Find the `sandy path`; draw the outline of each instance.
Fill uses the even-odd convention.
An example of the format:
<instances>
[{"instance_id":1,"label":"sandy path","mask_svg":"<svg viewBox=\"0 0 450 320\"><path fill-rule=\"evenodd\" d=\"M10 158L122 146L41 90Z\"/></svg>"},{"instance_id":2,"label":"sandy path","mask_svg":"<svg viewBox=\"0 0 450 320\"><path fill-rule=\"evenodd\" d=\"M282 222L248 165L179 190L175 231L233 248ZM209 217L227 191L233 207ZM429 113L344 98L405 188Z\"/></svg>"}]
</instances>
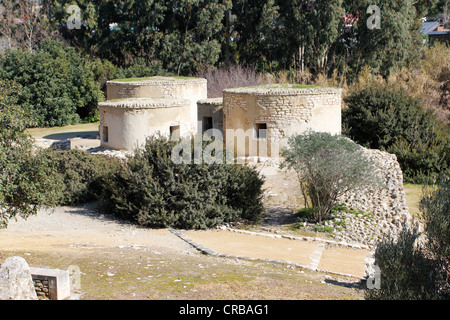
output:
<instances>
[{"instance_id":1,"label":"sandy path","mask_svg":"<svg viewBox=\"0 0 450 320\"><path fill-rule=\"evenodd\" d=\"M95 203L80 207L60 207L53 210L42 210L36 215L30 217L26 220L20 219L10 222L7 229L0 230L0 251L5 250L56 251L61 250L78 251L82 249L125 247L140 248L151 248L157 250L180 251L193 250L190 246L165 229L146 229L103 215L97 211Z\"/></svg>"}]
</instances>

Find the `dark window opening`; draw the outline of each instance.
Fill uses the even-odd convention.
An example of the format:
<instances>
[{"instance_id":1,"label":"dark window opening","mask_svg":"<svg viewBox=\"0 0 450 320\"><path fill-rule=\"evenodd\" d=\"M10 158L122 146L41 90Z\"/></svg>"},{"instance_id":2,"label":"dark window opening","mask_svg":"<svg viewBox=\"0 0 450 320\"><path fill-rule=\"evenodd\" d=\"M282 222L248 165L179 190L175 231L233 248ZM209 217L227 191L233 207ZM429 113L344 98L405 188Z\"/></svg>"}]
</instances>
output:
<instances>
[{"instance_id":1,"label":"dark window opening","mask_svg":"<svg viewBox=\"0 0 450 320\"><path fill-rule=\"evenodd\" d=\"M203 132L207 132L206 131L213 128L213 118L211 117L204 117L203 120Z\"/></svg>"},{"instance_id":2,"label":"dark window opening","mask_svg":"<svg viewBox=\"0 0 450 320\"><path fill-rule=\"evenodd\" d=\"M103 142L106 142L107 143L109 139L108 128L107 126L103 126L103 132L102 134Z\"/></svg>"},{"instance_id":3,"label":"dark window opening","mask_svg":"<svg viewBox=\"0 0 450 320\"><path fill-rule=\"evenodd\" d=\"M266 139L267 137L267 124L265 123L259 123L255 124L255 138L258 139Z\"/></svg>"},{"instance_id":4,"label":"dark window opening","mask_svg":"<svg viewBox=\"0 0 450 320\"><path fill-rule=\"evenodd\" d=\"M179 125L177 126L170 126L170 139L173 140L179 140L180 138L180 127Z\"/></svg>"}]
</instances>

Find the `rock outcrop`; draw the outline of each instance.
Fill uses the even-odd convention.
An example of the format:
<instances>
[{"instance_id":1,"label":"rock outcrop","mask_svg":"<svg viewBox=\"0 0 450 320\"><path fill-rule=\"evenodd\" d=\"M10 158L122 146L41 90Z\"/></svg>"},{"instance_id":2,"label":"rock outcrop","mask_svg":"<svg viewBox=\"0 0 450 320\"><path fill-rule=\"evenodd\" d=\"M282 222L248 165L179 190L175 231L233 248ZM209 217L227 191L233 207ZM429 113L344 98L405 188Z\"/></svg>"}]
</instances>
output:
<instances>
[{"instance_id":1,"label":"rock outcrop","mask_svg":"<svg viewBox=\"0 0 450 320\"><path fill-rule=\"evenodd\" d=\"M29 266L25 259L18 257L10 257L0 266L0 300L37 300L37 296L31 274Z\"/></svg>"}]
</instances>

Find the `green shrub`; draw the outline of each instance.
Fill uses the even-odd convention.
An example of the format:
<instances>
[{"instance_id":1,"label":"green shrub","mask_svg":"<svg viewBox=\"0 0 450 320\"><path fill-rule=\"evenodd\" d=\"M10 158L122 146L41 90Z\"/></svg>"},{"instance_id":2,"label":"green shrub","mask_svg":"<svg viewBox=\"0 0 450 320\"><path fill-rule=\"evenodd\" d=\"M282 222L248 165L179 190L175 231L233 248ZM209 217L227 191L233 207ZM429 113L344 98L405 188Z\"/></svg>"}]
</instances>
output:
<instances>
[{"instance_id":1,"label":"green shrub","mask_svg":"<svg viewBox=\"0 0 450 320\"><path fill-rule=\"evenodd\" d=\"M420 203L420 210L422 213L422 217L425 223L425 230L428 240L426 244L427 251L436 264L435 273L438 280L438 290L440 296L450 299L450 176L443 176L438 182L438 184L425 190Z\"/></svg>"},{"instance_id":2,"label":"green shrub","mask_svg":"<svg viewBox=\"0 0 450 320\"><path fill-rule=\"evenodd\" d=\"M114 168L119 166L119 160L91 154L85 151L76 149L65 151L57 151L50 149L42 150L40 155L41 159L45 159L47 167L51 167L50 173L54 183L60 186L57 203L61 205L68 205L84 203L98 199L100 186L98 182L100 178L109 174Z\"/></svg>"},{"instance_id":3,"label":"green shrub","mask_svg":"<svg viewBox=\"0 0 450 320\"><path fill-rule=\"evenodd\" d=\"M314 220L319 223L326 218L336 204L338 197L351 190L364 187L375 187L380 183L373 161L364 154L362 148L348 138L323 132L315 132L309 131L302 134L290 137L288 145L282 152L286 160L281 167L287 167L296 170L307 208L311 202Z\"/></svg>"},{"instance_id":4,"label":"green shrub","mask_svg":"<svg viewBox=\"0 0 450 320\"><path fill-rule=\"evenodd\" d=\"M375 253L375 264L380 268L380 289L366 291L366 298L387 300L398 299L450 299L450 293L450 181L449 177L443 176L438 185L425 189L420 204L420 209L423 213L424 235L420 234L416 228L404 228L397 239L385 238L378 244ZM417 241L420 236L422 241Z\"/></svg>"},{"instance_id":5,"label":"green shrub","mask_svg":"<svg viewBox=\"0 0 450 320\"><path fill-rule=\"evenodd\" d=\"M155 137L148 139L144 147L137 150L135 156L129 159L124 165L107 177L102 178L101 185L102 193L101 198L105 206L105 211L126 219L135 221L141 225L151 227L172 227L188 229L202 229L216 226L228 222L245 219L255 221L260 217L263 210L262 201L262 186L263 182L256 171L248 167L232 164L174 164L171 158L171 152L177 142Z\"/></svg>"},{"instance_id":6,"label":"green shrub","mask_svg":"<svg viewBox=\"0 0 450 320\"><path fill-rule=\"evenodd\" d=\"M30 121L24 109L17 105L17 94L21 87L11 82L0 80L0 228L6 227L10 219L19 216L24 218L37 213L38 208L43 205L55 206L60 186L56 185L51 178L52 165L38 155L33 154L31 141L24 131Z\"/></svg>"},{"instance_id":7,"label":"green shrub","mask_svg":"<svg viewBox=\"0 0 450 320\"><path fill-rule=\"evenodd\" d=\"M419 100L409 96L401 90L391 90L384 86L372 86L354 92L344 100L348 106L343 113L343 122L347 135L358 143L371 148L380 149L395 154L400 164L407 182L420 183L425 182L428 176L435 176L450 169L450 137L432 111L423 109Z\"/></svg>"},{"instance_id":8,"label":"green shrub","mask_svg":"<svg viewBox=\"0 0 450 320\"><path fill-rule=\"evenodd\" d=\"M433 261L427 258L424 253L422 248L415 242L420 235L416 229L405 229L401 233L398 239L388 238L383 239L377 246L375 253L375 264L380 268L380 288L368 290L364 293L366 298L372 300L385 300L434 299L437 297L436 290L436 279L433 272L434 270Z\"/></svg>"}]
</instances>

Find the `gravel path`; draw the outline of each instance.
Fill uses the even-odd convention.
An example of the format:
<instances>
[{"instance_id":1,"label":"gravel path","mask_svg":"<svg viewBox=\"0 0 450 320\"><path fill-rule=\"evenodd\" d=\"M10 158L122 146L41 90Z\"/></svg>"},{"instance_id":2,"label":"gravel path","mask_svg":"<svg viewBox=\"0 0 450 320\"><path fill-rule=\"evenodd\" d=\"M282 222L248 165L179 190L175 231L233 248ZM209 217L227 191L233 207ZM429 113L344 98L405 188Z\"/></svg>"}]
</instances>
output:
<instances>
[{"instance_id":1,"label":"gravel path","mask_svg":"<svg viewBox=\"0 0 450 320\"><path fill-rule=\"evenodd\" d=\"M13 248L17 250L51 251L62 250L76 251L79 247L88 248L120 248L129 247L137 249L144 247L156 250L169 252L178 251L176 252L195 251L190 246L165 229L148 229L139 227L100 213L96 203L93 203L78 207L59 207L52 210L43 209L36 215L30 217L26 220L20 219L10 222L8 228L0 231L0 250Z\"/></svg>"}]
</instances>

